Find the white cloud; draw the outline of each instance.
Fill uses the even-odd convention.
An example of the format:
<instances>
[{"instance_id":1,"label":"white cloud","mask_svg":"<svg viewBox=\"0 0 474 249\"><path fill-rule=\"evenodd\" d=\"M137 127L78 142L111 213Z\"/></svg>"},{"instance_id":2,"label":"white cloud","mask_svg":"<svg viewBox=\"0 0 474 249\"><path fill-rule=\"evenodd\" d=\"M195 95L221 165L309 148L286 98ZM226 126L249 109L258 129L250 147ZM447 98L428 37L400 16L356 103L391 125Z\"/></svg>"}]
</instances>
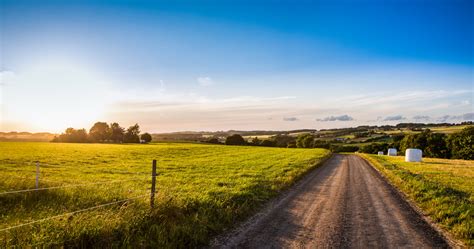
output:
<instances>
[{"instance_id":1,"label":"white cloud","mask_svg":"<svg viewBox=\"0 0 474 249\"><path fill-rule=\"evenodd\" d=\"M336 116L332 116L326 117L322 119L316 119L316 121L324 122L331 121L350 121L355 120L350 116L345 114L345 115Z\"/></svg>"},{"instance_id":2,"label":"white cloud","mask_svg":"<svg viewBox=\"0 0 474 249\"><path fill-rule=\"evenodd\" d=\"M431 117L426 115L415 115L417 116L413 116L412 119L416 121L427 121L431 119Z\"/></svg>"},{"instance_id":3,"label":"white cloud","mask_svg":"<svg viewBox=\"0 0 474 249\"><path fill-rule=\"evenodd\" d=\"M405 120L406 118L401 115L396 115L392 116L388 116L383 119L383 121L396 121Z\"/></svg>"},{"instance_id":4,"label":"white cloud","mask_svg":"<svg viewBox=\"0 0 474 249\"><path fill-rule=\"evenodd\" d=\"M298 121L299 119L295 117L285 117L284 116L283 121Z\"/></svg>"},{"instance_id":5,"label":"white cloud","mask_svg":"<svg viewBox=\"0 0 474 249\"><path fill-rule=\"evenodd\" d=\"M461 115L446 115L442 116L437 119L440 122L446 122L450 120L455 121L474 121L474 113L465 113Z\"/></svg>"},{"instance_id":6,"label":"white cloud","mask_svg":"<svg viewBox=\"0 0 474 249\"><path fill-rule=\"evenodd\" d=\"M204 86L209 86L214 84L213 80L209 77L198 77L197 80L199 84L199 85Z\"/></svg>"}]
</instances>

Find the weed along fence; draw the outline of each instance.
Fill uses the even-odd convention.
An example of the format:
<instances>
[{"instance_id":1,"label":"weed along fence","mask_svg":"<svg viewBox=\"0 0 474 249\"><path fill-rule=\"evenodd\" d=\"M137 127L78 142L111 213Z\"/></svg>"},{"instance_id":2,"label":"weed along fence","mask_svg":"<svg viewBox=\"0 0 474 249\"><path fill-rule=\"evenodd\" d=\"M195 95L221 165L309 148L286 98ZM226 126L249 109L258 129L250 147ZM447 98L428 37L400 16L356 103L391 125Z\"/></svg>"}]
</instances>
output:
<instances>
[{"instance_id":1,"label":"weed along fence","mask_svg":"<svg viewBox=\"0 0 474 249\"><path fill-rule=\"evenodd\" d=\"M59 166L42 163L38 161L34 162L35 169L34 174L34 188L12 189L6 191L0 192L0 201L2 205L8 202L13 206L15 205L14 201L28 199L25 197L17 197L20 195L28 195L34 200L41 200L42 197L49 198L54 191L62 191L86 187L102 186L111 185L110 189L114 189L114 184L122 184L126 182L139 182L145 180L151 180L151 187L146 189L148 193L102 203L87 207L46 217L39 218L25 221L18 220L12 225L0 227L0 232L7 233L15 229L39 224L48 221L62 218L78 214L92 211L98 209L126 203L147 197L150 198L149 202L150 208L154 208L155 204L156 183L157 171L157 161L153 159L151 166L151 173L139 172L115 171L108 171L108 173L117 174L131 174L135 176L125 179L113 180L92 182L86 183L68 184L55 186L51 186L52 182L59 183L56 181L51 181L41 178L42 167L58 168ZM16 176L12 175L7 177L17 177L23 180L33 179L26 176ZM5 234L0 234L0 238L5 238Z\"/></svg>"}]
</instances>

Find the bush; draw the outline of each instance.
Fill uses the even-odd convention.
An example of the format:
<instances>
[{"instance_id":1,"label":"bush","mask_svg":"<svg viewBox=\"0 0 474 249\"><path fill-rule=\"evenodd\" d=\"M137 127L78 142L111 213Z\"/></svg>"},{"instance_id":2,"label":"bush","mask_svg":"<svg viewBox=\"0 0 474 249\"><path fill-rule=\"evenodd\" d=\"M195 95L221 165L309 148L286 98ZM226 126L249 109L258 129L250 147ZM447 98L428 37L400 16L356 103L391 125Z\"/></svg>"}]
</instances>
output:
<instances>
[{"instance_id":1,"label":"bush","mask_svg":"<svg viewBox=\"0 0 474 249\"><path fill-rule=\"evenodd\" d=\"M404 137L400 142L400 152L403 154L407 148L416 148L422 150L424 155L428 157L449 158L450 154L447 146L446 139L447 138L445 134L436 133L432 133L428 128L422 132L417 134L409 134Z\"/></svg>"},{"instance_id":2,"label":"bush","mask_svg":"<svg viewBox=\"0 0 474 249\"><path fill-rule=\"evenodd\" d=\"M219 140L216 138L212 138L206 141L207 143L216 144L220 144Z\"/></svg>"},{"instance_id":3,"label":"bush","mask_svg":"<svg viewBox=\"0 0 474 249\"><path fill-rule=\"evenodd\" d=\"M273 140L275 144L274 146L279 147L287 147L291 144L296 144L296 140L294 137L286 135L275 135L277 136L273 137Z\"/></svg>"},{"instance_id":4,"label":"bush","mask_svg":"<svg viewBox=\"0 0 474 249\"><path fill-rule=\"evenodd\" d=\"M447 140L447 145L453 159L457 159L474 160L474 126L469 126L471 127L464 128L461 132L455 133L449 136Z\"/></svg>"},{"instance_id":5,"label":"bush","mask_svg":"<svg viewBox=\"0 0 474 249\"><path fill-rule=\"evenodd\" d=\"M330 143L324 140L315 140L313 143L313 148L322 148L329 149L331 145Z\"/></svg>"},{"instance_id":6,"label":"bush","mask_svg":"<svg viewBox=\"0 0 474 249\"><path fill-rule=\"evenodd\" d=\"M309 133L305 133L298 136L296 140L296 146L299 148L312 148L313 144L314 137L310 134Z\"/></svg>"},{"instance_id":7,"label":"bush","mask_svg":"<svg viewBox=\"0 0 474 249\"><path fill-rule=\"evenodd\" d=\"M238 134L234 134L226 138L225 144L228 145L246 145L247 143L243 138L242 136Z\"/></svg>"},{"instance_id":8,"label":"bush","mask_svg":"<svg viewBox=\"0 0 474 249\"><path fill-rule=\"evenodd\" d=\"M270 140L264 140L259 144L262 146L269 147L273 147L275 146L275 142Z\"/></svg>"},{"instance_id":9,"label":"bush","mask_svg":"<svg viewBox=\"0 0 474 249\"><path fill-rule=\"evenodd\" d=\"M330 150L335 153L346 152L355 152L359 150L359 147L357 146L350 146L334 145L334 144L330 146Z\"/></svg>"},{"instance_id":10,"label":"bush","mask_svg":"<svg viewBox=\"0 0 474 249\"><path fill-rule=\"evenodd\" d=\"M152 137L149 133L145 133L141 135L140 138L142 140L147 143L151 142L152 141Z\"/></svg>"}]
</instances>

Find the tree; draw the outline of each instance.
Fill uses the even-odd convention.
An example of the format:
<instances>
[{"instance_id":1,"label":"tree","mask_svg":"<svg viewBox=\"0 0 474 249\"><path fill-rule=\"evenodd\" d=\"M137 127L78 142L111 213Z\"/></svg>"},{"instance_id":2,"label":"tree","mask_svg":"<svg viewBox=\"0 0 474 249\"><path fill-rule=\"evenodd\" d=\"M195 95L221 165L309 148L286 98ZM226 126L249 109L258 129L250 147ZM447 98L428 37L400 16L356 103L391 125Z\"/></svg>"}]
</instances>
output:
<instances>
[{"instance_id":1,"label":"tree","mask_svg":"<svg viewBox=\"0 0 474 249\"><path fill-rule=\"evenodd\" d=\"M118 143L123 142L124 138L125 129L121 127L118 123L112 123L110 126L110 138L113 142Z\"/></svg>"},{"instance_id":2,"label":"tree","mask_svg":"<svg viewBox=\"0 0 474 249\"><path fill-rule=\"evenodd\" d=\"M392 147L387 143L373 143L362 146L359 150L359 151L363 153L376 154L380 151L383 151L385 154L389 147Z\"/></svg>"},{"instance_id":3,"label":"tree","mask_svg":"<svg viewBox=\"0 0 474 249\"><path fill-rule=\"evenodd\" d=\"M83 143L88 142L88 135L85 129L81 129L77 130L73 128L67 128L64 133L53 139L53 142L66 142L79 143Z\"/></svg>"},{"instance_id":4,"label":"tree","mask_svg":"<svg viewBox=\"0 0 474 249\"><path fill-rule=\"evenodd\" d=\"M298 148L312 148L314 138L313 135L309 134L310 133L306 133L298 136L296 140L296 144Z\"/></svg>"},{"instance_id":5,"label":"tree","mask_svg":"<svg viewBox=\"0 0 474 249\"><path fill-rule=\"evenodd\" d=\"M104 142L110 139L110 128L108 124L104 122L96 122L91 128L89 131L89 133L90 137L93 142Z\"/></svg>"},{"instance_id":6,"label":"tree","mask_svg":"<svg viewBox=\"0 0 474 249\"><path fill-rule=\"evenodd\" d=\"M424 151L424 152L427 157L446 158L450 158L450 152L447 146L447 138L446 134L440 133L431 133L427 138L427 146Z\"/></svg>"},{"instance_id":7,"label":"tree","mask_svg":"<svg viewBox=\"0 0 474 249\"><path fill-rule=\"evenodd\" d=\"M139 133L140 135L139 125L137 124L134 125L129 127L125 133L124 136L124 142L127 143L138 143L140 142Z\"/></svg>"},{"instance_id":8,"label":"tree","mask_svg":"<svg viewBox=\"0 0 474 249\"><path fill-rule=\"evenodd\" d=\"M151 142L152 141L152 137L149 133L145 133L141 135L140 138L142 140L146 142L147 143Z\"/></svg>"},{"instance_id":9,"label":"tree","mask_svg":"<svg viewBox=\"0 0 474 249\"><path fill-rule=\"evenodd\" d=\"M416 134L409 134L404 137L400 142L400 149L402 153L409 148L416 148L422 150L424 155L427 157L446 158L450 158L450 152L448 148L446 140L447 136L444 134L431 132L429 129L424 129L423 132Z\"/></svg>"},{"instance_id":10,"label":"tree","mask_svg":"<svg viewBox=\"0 0 474 249\"><path fill-rule=\"evenodd\" d=\"M208 140L207 143L216 144L220 144L219 140L217 139L219 138L212 138Z\"/></svg>"},{"instance_id":11,"label":"tree","mask_svg":"<svg viewBox=\"0 0 474 249\"><path fill-rule=\"evenodd\" d=\"M406 135L400 142L400 149L401 153L404 153L406 149L411 148L416 148L425 151L428 145L428 137L430 136L431 130L427 129L422 132L417 134L415 133Z\"/></svg>"},{"instance_id":12,"label":"tree","mask_svg":"<svg viewBox=\"0 0 474 249\"><path fill-rule=\"evenodd\" d=\"M314 140L313 145L312 147L315 148L322 148L329 149L331 144L327 141L323 140Z\"/></svg>"},{"instance_id":13,"label":"tree","mask_svg":"<svg viewBox=\"0 0 474 249\"><path fill-rule=\"evenodd\" d=\"M333 144L330 146L330 150L335 153L346 152L355 152L359 150L359 147L357 146L346 145L348 146Z\"/></svg>"},{"instance_id":14,"label":"tree","mask_svg":"<svg viewBox=\"0 0 474 249\"><path fill-rule=\"evenodd\" d=\"M228 136L226 139L225 144L228 145L246 145L246 142L241 135L237 134L233 134L235 135Z\"/></svg>"},{"instance_id":15,"label":"tree","mask_svg":"<svg viewBox=\"0 0 474 249\"><path fill-rule=\"evenodd\" d=\"M273 147L275 146L275 142L271 140L263 140L260 144L261 146L268 147Z\"/></svg>"},{"instance_id":16,"label":"tree","mask_svg":"<svg viewBox=\"0 0 474 249\"><path fill-rule=\"evenodd\" d=\"M255 146L259 146L261 144L261 140L257 137L254 137L251 141L251 143L250 144Z\"/></svg>"},{"instance_id":17,"label":"tree","mask_svg":"<svg viewBox=\"0 0 474 249\"><path fill-rule=\"evenodd\" d=\"M295 143L296 139L294 137L286 135L277 135L273 137L273 141L275 142L275 146L278 147L284 147L282 148L289 147L287 146L291 143Z\"/></svg>"},{"instance_id":18,"label":"tree","mask_svg":"<svg viewBox=\"0 0 474 249\"><path fill-rule=\"evenodd\" d=\"M456 159L474 160L474 126L470 126L465 128L461 131L450 135L447 140L447 145L449 149L451 154L451 158Z\"/></svg>"}]
</instances>

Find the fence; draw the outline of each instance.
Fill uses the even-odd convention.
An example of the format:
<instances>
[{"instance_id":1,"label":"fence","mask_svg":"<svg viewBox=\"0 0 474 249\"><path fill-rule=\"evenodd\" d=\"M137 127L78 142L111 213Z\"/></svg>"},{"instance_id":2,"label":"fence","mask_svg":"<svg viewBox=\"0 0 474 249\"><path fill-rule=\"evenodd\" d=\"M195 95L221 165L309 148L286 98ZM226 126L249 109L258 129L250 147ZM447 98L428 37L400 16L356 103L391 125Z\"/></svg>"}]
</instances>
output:
<instances>
[{"instance_id":1,"label":"fence","mask_svg":"<svg viewBox=\"0 0 474 249\"><path fill-rule=\"evenodd\" d=\"M0 229L0 232L3 232L22 227L32 225L34 224L75 214L89 211L113 205L142 198L149 196L150 198L150 207L153 208L154 207L156 187L156 179L157 173L156 169L157 165L156 159L152 161L151 180L151 184L150 193L148 194L133 197L111 202L106 203L95 206L74 211L60 214L41 219L35 220L28 222ZM92 183L78 184L73 184L61 186L48 187L40 188L40 182L42 181L40 177L40 168L42 164L38 161L34 163L36 167L35 182L35 188L0 192L0 197L13 194L19 194L32 192L37 193L48 190L61 189L71 188L87 186L108 184L121 182L132 181L139 179L140 178L135 178L123 180L108 181Z\"/></svg>"}]
</instances>

